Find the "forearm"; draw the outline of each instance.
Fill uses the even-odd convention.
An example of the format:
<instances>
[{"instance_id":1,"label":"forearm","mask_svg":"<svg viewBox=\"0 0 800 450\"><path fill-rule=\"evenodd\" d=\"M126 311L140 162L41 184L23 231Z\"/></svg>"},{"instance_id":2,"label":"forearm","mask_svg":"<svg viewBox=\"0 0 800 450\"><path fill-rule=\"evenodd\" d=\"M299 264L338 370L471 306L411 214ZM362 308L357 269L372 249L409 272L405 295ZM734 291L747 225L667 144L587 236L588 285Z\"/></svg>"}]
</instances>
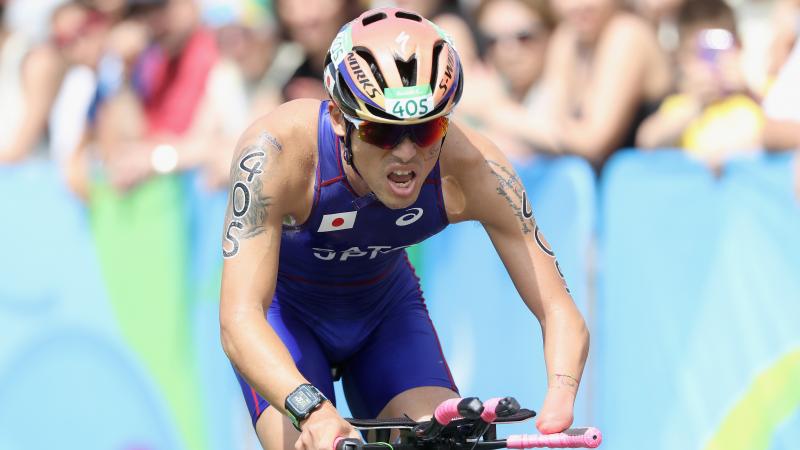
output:
<instances>
[{"instance_id":1,"label":"forearm","mask_svg":"<svg viewBox=\"0 0 800 450\"><path fill-rule=\"evenodd\" d=\"M585 120L568 117L563 120L562 124L558 128L558 146L562 152L581 156L593 163L598 164L610 153L614 150L615 143L610 135L610 130L604 129L597 127Z\"/></svg>"},{"instance_id":2,"label":"forearm","mask_svg":"<svg viewBox=\"0 0 800 450\"><path fill-rule=\"evenodd\" d=\"M284 400L298 385L308 382L299 372L289 351L275 332L265 319L262 311L254 311L246 317L221 317L221 334L223 349L233 365L252 387L272 405L284 413Z\"/></svg>"},{"instance_id":3,"label":"forearm","mask_svg":"<svg viewBox=\"0 0 800 450\"><path fill-rule=\"evenodd\" d=\"M542 325L544 344L544 353L548 376L548 389L564 389L576 393L581 379L589 348L589 333L582 316L573 303L569 301L569 306L553 308L546 312L541 321Z\"/></svg>"},{"instance_id":4,"label":"forearm","mask_svg":"<svg viewBox=\"0 0 800 450\"><path fill-rule=\"evenodd\" d=\"M682 136L684 132L696 115L697 114L688 111L682 114L671 114L657 113L649 118L643 123L637 136L636 142L638 147L648 149L655 148L674 147L680 145Z\"/></svg>"},{"instance_id":5,"label":"forearm","mask_svg":"<svg viewBox=\"0 0 800 450\"><path fill-rule=\"evenodd\" d=\"M782 150L791 150L800 148L800 122L782 120L768 119L765 124L763 132L763 142L765 147L769 150L779 151Z\"/></svg>"},{"instance_id":6,"label":"forearm","mask_svg":"<svg viewBox=\"0 0 800 450\"><path fill-rule=\"evenodd\" d=\"M47 121L47 111L43 109L45 107L31 107L25 114L20 127L12 140L10 145L6 148L0 149L0 163L10 163L19 162L29 155L43 135L44 133Z\"/></svg>"}]
</instances>

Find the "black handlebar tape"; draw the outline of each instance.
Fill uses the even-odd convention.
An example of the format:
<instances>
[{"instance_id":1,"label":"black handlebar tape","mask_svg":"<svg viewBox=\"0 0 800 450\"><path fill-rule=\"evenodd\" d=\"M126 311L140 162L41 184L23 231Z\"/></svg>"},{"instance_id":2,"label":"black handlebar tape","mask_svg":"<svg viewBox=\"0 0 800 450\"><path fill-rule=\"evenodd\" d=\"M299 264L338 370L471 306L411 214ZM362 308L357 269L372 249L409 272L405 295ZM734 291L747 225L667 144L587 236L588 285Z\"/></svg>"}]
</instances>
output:
<instances>
[{"instance_id":1,"label":"black handlebar tape","mask_svg":"<svg viewBox=\"0 0 800 450\"><path fill-rule=\"evenodd\" d=\"M362 450L364 446L364 442L359 439L338 437L334 441L333 450Z\"/></svg>"}]
</instances>

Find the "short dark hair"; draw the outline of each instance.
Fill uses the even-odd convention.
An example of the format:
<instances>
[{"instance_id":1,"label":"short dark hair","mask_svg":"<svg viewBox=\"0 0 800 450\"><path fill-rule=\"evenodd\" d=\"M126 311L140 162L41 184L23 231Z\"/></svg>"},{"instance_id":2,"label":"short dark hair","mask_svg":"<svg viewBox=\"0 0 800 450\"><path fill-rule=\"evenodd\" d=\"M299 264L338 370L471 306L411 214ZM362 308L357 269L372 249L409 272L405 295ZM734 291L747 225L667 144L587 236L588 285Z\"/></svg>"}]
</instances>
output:
<instances>
[{"instance_id":1,"label":"short dark hair","mask_svg":"<svg viewBox=\"0 0 800 450\"><path fill-rule=\"evenodd\" d=\"M737 42L739 41L735 12L724 0L689 0L684 2L678 12L677 19L677 23L681 39L689 38L686 34L700 28L716 28L723 29L729 32L733 35Z\"/></svg>"}]
</instances>

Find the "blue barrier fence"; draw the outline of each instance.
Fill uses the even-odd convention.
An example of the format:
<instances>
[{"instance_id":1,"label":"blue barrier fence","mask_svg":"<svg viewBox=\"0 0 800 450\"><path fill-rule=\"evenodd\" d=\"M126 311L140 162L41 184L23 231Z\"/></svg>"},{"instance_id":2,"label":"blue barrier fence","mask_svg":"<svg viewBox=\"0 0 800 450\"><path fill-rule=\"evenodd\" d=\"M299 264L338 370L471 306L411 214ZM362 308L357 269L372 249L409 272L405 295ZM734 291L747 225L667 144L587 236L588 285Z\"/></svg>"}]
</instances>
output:
<instances>
[{"instance_id":1,"label":"blue barrier fence","mask_svg":"<svg viewBox=\"0 0 800 450\"><path fill-rule=\"evenodd\" d=\"M790 161L781 157L730 164L719 179L675 151L647 154L627 152L612 159L596 195L594 175L584 162L566 157L516 169L531 195L536 218L555 251L574 297L592 327L592 354L576 409L576 424L597 423L604 429L606 449L648 448L781 450L793 448L793 425L800 424L800 313L800 206L791 193ZM108 300L85 209L66 192L56 170L47 163L33 163L13 168L0 168L0 244L4 252L0 264L0 450L64 448L142 450L190 448L149 369L126 342ZM510 393L535 410L541 403L546 384L540 329L518 295L479 224L455 224L419 248L425 297L461 393L486 397ZM199 391L203 449L253 448L254 443L240 393L218 341L217 318L220 261L219 246L225 194L205 192L191 174L182 180L188 239L187 307L190 336L186 351L191 354ZM532 423L510 431L532 431Z\"/></svg>"},{"instance_id":2,"label":"blue barrier fence","mask_svg":"<svg viewBox=\"0 0 800 450\"><path fill-rule=\"evenodd\" d=\"M800 277L800 206L791 193L791 174L788 159L782 157L729 165L719 179L679 153L664 152L650 155L622 154L608 166L602 189L601 258L602 281L598 301L599 315L594 350L600 369L596 410L610 447L618 450L646 448L657 449L692 449L709 448L744 449L767 448L775 431L800 408L797 378L800 374L796 353L800 350ZM769 448L796 448L776 442ZM752 436L763 436L762 442L753 442Z\"/></svg>"}]
</instances>

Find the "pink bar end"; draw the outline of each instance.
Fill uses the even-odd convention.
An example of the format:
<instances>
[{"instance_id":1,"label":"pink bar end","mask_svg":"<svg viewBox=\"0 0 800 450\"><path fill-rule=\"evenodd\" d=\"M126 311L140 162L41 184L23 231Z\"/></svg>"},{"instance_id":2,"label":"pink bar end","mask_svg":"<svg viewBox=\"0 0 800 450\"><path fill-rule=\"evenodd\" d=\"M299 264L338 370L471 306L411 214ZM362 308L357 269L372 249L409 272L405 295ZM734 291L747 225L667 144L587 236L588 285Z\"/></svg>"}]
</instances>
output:
<instances>
[{"instance_id":1,"label":"pink bar end","mask_svg":"<svg viewBox=\"0 0 800 450\"><path fill-rule=\"evenodd\" d=\"M437 422L443 425L447 424L452 420L461 417L458 411L458 405L462 398L452 398L454 399L449 399L441 403L436 409L434 413L434 416Z\"/></svg>"},{"instance_id":2,"label":"pink bar end","mask_svg":"<svg viewBox=\"0 0 800 450\"><path fill-rule=\"evenodd\" d=\"M503 398L491 398L483 403L484 409L481 415L482 420L487 423L492 423L496 418L496 409L498 404Z\"/></svg>"},{"instance_id":3,"label":"pink bar end","mask_svg":"<svg viewBox=\"0 0 800 450\"><path fill-rule=\"evenodd\" d=\"M602 442L602 434L597 428L589 427L590 428L572 429L565 432L546 435L513 435L508 437L507 442L507 447L516 449L537 448L597 448Z\"/></svg>"}]
</instances>

